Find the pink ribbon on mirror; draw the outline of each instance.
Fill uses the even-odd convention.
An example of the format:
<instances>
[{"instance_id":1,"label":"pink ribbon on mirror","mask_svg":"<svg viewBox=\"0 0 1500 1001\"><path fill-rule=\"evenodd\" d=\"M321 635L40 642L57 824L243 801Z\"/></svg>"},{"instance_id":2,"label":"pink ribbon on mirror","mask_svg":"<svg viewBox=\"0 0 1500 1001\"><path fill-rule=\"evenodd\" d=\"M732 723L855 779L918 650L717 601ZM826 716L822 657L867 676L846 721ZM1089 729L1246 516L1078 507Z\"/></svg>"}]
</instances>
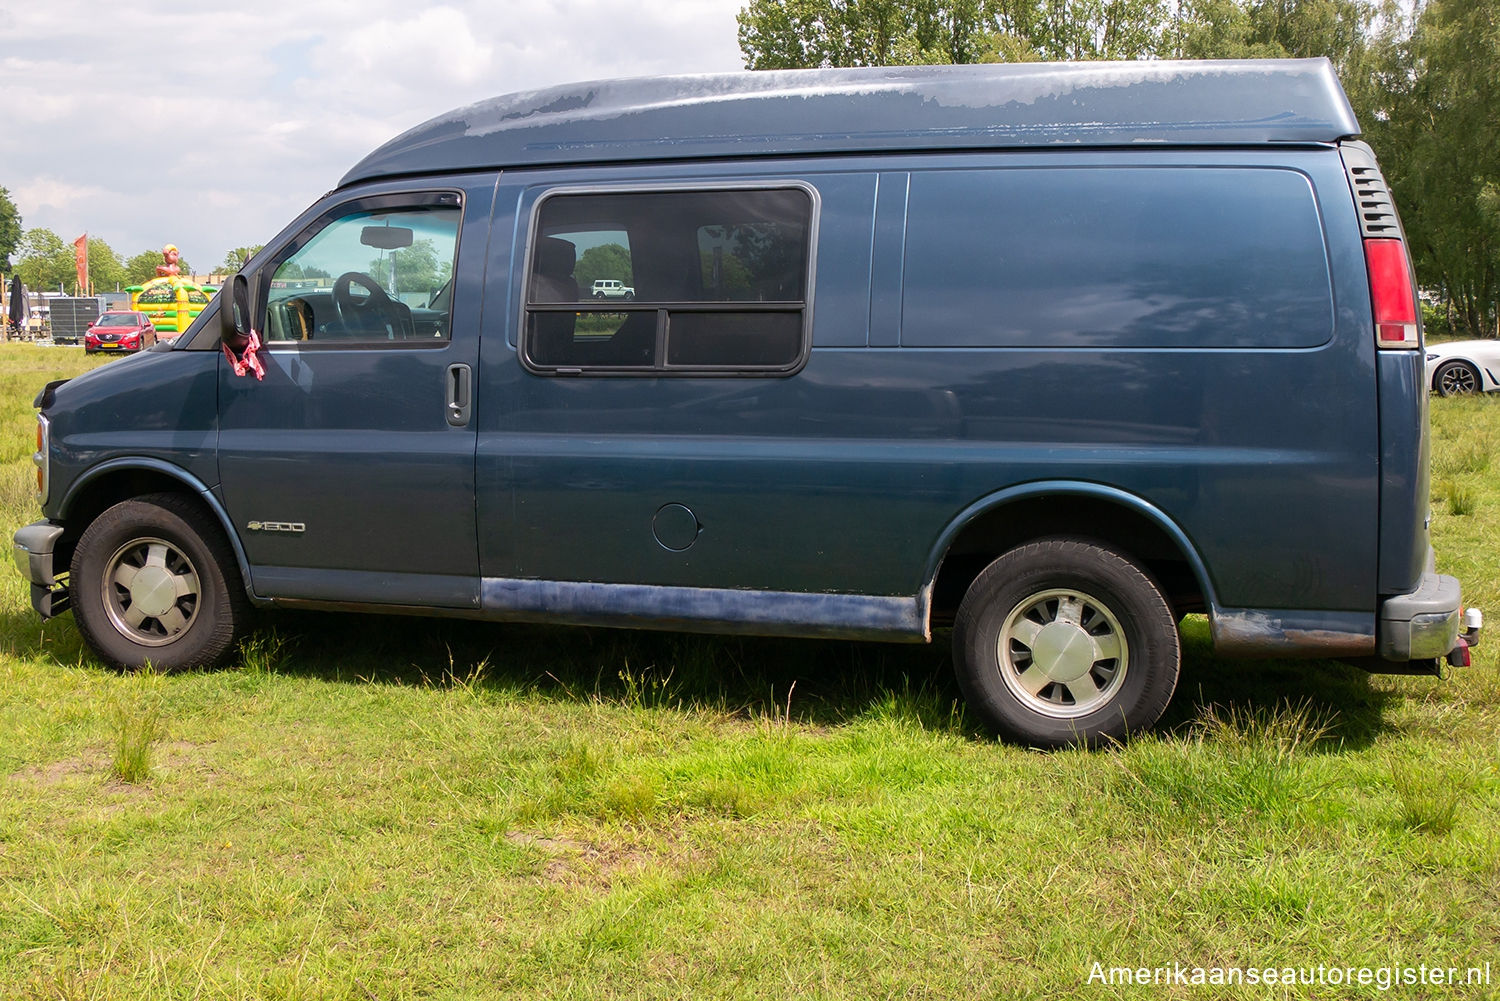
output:
<instances>
[{"instance_id":1,"label":"pink ribbon on mirror","mask_svg":"<svg viewBox=\"0 0 1500 1001\"><path fill-rule=\"evenodd\" d=\"M263 380L265 376L265 369L257 354L261 344L258 334L252 328L242 352L242 357L237 357L228 344L221 344L222 349L236 376L244 377L248 372L253 372L257 380Z\"/></svg>"}]
</instances>

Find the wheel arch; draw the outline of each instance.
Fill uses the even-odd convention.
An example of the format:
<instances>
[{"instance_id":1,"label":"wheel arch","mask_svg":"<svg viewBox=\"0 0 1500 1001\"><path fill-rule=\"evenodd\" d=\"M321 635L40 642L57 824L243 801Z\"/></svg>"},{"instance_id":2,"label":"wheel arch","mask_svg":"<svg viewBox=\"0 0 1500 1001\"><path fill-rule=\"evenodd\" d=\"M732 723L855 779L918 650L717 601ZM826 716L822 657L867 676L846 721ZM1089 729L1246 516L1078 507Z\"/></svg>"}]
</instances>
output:
<instances>
[{"instance_id":1,"label":"wheel arch","mask_svg":"<svg viewBox=\"0 0 1500 1001\"><path fill-rule=\"evenodd\" d=\"M1477 388L1479 392L1485 392L1485 380L1489 373L1486 367L1473 358L1465 355L1454 354L1441 357L1433 364L1432 375L1429 380L1429 390L1437 391L1439 383L1439 374L1443 368L1451 363L1460 363L1466 366L1475 374L1478 384Z\"/></svg>"},{"instance_id":2,"label":"wheel arch","mask_svg":"<svg viewBox=\"0 0 1500 1001\"><path fill-rule=\"evenodd\" d=\"M119 457L93 467L72 482L59 505L59 519L70 527L66 535L67 550L63 555L64 560L70 558L72 546L90 522L105 510L119 502L154 493L176 493L191 497L209 511L220 527L233 553L248 596L255 601L247 555L225 509L211 489L194 475L174 464L151 457Z\"/></svg>"},{"instance_id":3,"label":"wheel arch","mask_svg":"<svg viewBox=\"0 0 1500 1001\"><path fill-rule=\"evenodd\" d=\"M979 499L954 518L936 542L926 570L927 626L948 622L971 583L990 562L1015 546L1046 536L1065 535L1095 540L1142 564L1158 581L1177 616L1192 611L1212 611L1217 605L1211 577L1198 551L1181 527L1155 505L1128 491L1097 483L1058 480L1019 484Z\"/></svg>"}]
</instances>

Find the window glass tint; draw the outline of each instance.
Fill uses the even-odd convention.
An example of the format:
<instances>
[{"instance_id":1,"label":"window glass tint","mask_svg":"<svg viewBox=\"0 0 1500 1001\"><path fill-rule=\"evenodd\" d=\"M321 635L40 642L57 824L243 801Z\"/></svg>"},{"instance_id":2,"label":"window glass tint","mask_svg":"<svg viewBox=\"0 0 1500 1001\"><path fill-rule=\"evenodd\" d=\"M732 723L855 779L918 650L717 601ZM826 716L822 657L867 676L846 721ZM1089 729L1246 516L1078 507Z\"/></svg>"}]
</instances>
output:
<instances>
[{"instance_id":1,"label":"window glass tint","mask_svg":"<svg viewBox=\"0 0 1500 1001\"><path fill-rule=\"evenodd\" d=\"M791 369L800 360L804 348L812 200L804 190L803 189L675 191L555 195L542 202L532 243L528 283L525 356L532 366L586 369L620 367L658 371L682 368Z\"/></svg>"},{"instance_id":2,"label":"window glass tint","mask_svg":"<svg viewBox=\"0 0 1500 1001\"><path fill-rule=\"evenodd\" d=\"M461 210L455 207L422 206L391 210L353 212L327 223L274 269L264 326L267 343L294 341L318 345L382 344L399 341L429 343L449 338L448 286L453 274Z\"/></svg>"},{"instance_id":3,"label":"window glass tint","mask_svg":"<svg viewBox=\"0 0 1500 1001\"><path fill-rule=\"evenodd\" d=\"M794 312L703 312L673 311L669 322L668 361L669 366L786 367L795 363L801 351L801 314Z\"/></svg>"},{"instance_id":4,"label":"window glass tint","mask_svg":"<svg viewBox=\"0 0 1500 1001\"><path fill-rule=\"evenodd\" d=\"M802 255L802 234L796 226L780 222L749 222L739 224L700 227L697 234L701 267L701 287L704 299L723 301L784 301L802 299L802 283L805 273L805 261Z\"/></svg>"},{"instance_id":5,"label":"window glass tint","mask_svg":"<svg viewBox=\"0 0 1500 1001\"><path fill-rule=\"evenodd\" d=\"M1328 261L1316 203L1306 176L1284 169L1198 168L1021 169L916 172L911 178L901 344L920 346L1298 347L1324 344L1332 334L1332 298Z\"/></svg>"}]
</instances>

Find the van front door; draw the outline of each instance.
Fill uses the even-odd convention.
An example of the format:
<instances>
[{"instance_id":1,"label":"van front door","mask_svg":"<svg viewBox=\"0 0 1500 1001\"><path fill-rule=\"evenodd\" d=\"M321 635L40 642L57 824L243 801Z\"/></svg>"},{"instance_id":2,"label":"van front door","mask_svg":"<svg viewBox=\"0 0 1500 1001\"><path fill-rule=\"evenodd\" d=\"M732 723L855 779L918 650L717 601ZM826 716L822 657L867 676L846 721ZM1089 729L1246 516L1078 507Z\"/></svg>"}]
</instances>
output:
<instances>
[{"instance_id":1,"label":"van front door","mask_svg":"<svg viewBox=\"0 0 1500 1001\"><path fill-rule=\"evenodd\" d=\"M478 606L478 572L474 504L473 369L477 359L483 247L494 182L492 174L433 191L394 190L389 184L334 196L305 215L256 273L261 291L257 328L262 334L265 377L239 376L220 361L220 490L245 549L256 594L287 599L465 608Z\"/></svg>"}]
</instances>

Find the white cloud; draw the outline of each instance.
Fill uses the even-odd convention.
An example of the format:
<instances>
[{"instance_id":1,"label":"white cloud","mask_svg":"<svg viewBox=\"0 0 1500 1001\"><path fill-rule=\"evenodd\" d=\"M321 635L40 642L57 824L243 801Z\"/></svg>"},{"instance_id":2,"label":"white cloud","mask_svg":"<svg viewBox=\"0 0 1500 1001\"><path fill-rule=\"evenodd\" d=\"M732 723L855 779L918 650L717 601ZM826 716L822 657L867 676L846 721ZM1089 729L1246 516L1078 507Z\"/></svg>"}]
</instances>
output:
<instances>
[{"instance_id":1,"label":"white cloud","mask_svg":"<svg viewBox=\"0 0 1500 1001\"><path fill-rule=\"evenodd\" d=\"M492 46L476 36L465 13L450 6L439 6L422 11L414 17L375 22L332 37L327 46L346 77L384 87L416 88L468 85L479 81L492 65Z\"/></svg>"},{"instance_id":2,"label":"white cloud","mask_svg":"<svg viewBox=\"0 0 1500 1001\"><path fill-rule=\"evenodd\" d=\"M453 0L423 9L402 0L271 0L230 8L165 7L142 0L62 0L26 6L0 1L0 179L20 208L24 227L48 227L68 239L87 229L127 256L172 241L196 267L212 266L232 247L267 241L374 146L435 115L491 96L584 79L739 69L734 16L746 0L691 0L627 9L599 0Z\"/></svg>"}]
</instances>

